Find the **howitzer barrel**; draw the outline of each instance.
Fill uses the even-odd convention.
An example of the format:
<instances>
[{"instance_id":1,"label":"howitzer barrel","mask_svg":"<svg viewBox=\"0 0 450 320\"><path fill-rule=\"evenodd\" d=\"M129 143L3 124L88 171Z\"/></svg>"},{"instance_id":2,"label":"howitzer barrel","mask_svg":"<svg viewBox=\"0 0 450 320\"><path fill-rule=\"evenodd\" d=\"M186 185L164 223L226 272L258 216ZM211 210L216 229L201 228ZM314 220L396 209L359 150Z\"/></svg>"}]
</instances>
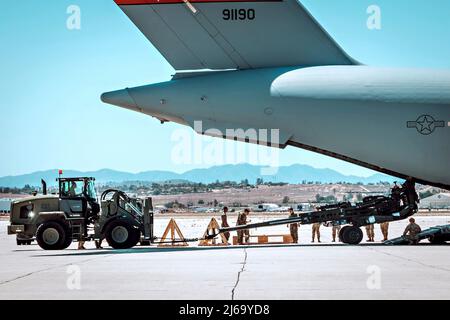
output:
<instances>
[{"instance_id":1,"label":"howitzer barrel","mask_svg":"<svg viewBox=\"0 0 450 320\"><path fill-rule=\"evenodd\" d=\"M302 213L295 217L291 217L287 218L231 227L222 228L218 229L216 233L207 235L207 238L211 239L221 233L253 229L263 227L268 227L280 225L285 225L294 223L307 224L331 222L338 224L351 224L358 227L375 223L390 222L404 219L416 213L417 209L408 205L400 208L394 207L387 211L385 207L383 213L379 213L377 206L382 206L387 203L393 205L388 198L387 202L383 202L375 203L360 207L348 207L344 208L339 206L325 210Z\"/></svg>"},{"instance_id":2,"label":"howitzer barrel","mask_svg":"<svg viewBox=\"0 0 450 320\"><path fill-rule=\"evenodd\" d=\"M303 214L302 214L297 217L287 218L276 220L274 220L263 222L251 224L237 226L233 227L221 228L217 231L219 232L215 234L208 235L208 238L213 238L219 234L221 233L237 231L244 230L253 229L263 227L267 227L280 225L284 225L294 223L306 223L305 219L307 215L317 213L315 212L311 212Z\"/></svg>"},{"instance_id":3,"label":"howitzer barrel","mask_svg":"<svg viewBox=\"0 0 450 320\"><path fill-rule=\"evenodd\" d=\"M295 218L289 218L264 222L257 223L251 224L243 225L232 227L223 228L219 229L219 233L230 232L242 230L251 229L262 227L266 227L279 225L283 225L293 223L299 223L302 219L298 217L293 217Z\"/></svg>"}]
</instances>

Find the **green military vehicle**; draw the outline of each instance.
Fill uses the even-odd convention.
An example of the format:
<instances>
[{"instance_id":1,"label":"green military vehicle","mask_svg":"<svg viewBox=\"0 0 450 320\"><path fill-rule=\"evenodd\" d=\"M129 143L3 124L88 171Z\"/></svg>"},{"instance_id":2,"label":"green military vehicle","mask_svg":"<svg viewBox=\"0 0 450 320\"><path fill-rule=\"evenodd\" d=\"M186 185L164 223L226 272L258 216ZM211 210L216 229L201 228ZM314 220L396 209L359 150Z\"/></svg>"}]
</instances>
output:
<instances>
[{"instance_id":1,"label":"green military vehicle","mask_svg":"<svg viewBox=\"0 0 450 320\"><path fill-rule=\"evenodd\" d=\"M60 250L68 248L73 241L107 240L110 246L116 249L125 249L133 247L139 242L147 244L153 240L153 215L150 197L141 201L129 197L123 192L111 189L107 190L101 195L99 204L94 183L95 179L91 177L81 177L77 178L58 178L59 190L58 195L47 195L46 184L43 180L43 194L14 201L11 205L10 224L8 228L8 234L17 236L17 245L27 245L36 240L40 247L46 250Z\"/></svg>"}]
</instances>

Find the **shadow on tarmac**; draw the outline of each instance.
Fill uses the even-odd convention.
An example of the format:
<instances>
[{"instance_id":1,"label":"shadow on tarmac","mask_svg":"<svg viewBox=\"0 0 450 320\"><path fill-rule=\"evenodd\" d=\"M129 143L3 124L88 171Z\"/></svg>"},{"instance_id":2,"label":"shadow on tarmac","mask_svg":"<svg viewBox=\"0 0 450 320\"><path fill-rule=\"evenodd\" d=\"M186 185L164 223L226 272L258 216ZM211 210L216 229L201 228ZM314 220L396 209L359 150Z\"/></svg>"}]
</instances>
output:
<instances>
[{"instance_id":1,"label":"shadow on tarmac","mask_svg":"<svg viewBox=\"0 0 450 320\"><path fill-rule=\"evenodd\" d=\"M287 245L261 245L239 246L231 246L223 247L225 246L207 247L151 247L145 246L139 247L135 247L131 249L119 250L107 248L105 249L96 249L80 251L76 249L66 249L64 253L37 255L32 257L48 257L55 256L53 257L72 256L84 256L107 255L127 254L150 253L184 252L197 251L226 250L253 249L278 248L301 247L306 248L329 247L355 247L354 245L338 244L289 244ZM373 244L363 244L357 246L360 247L387 246L382 243L377 243Z\"/></svg>"},{"instance_id":2,"label":"shadow on tarmac","mask_svg":"<svg viewBox=\"0 0 450 320\"><path fill-rule=\"evenodd\" d=\"M258 245L226 246L184 247L156 247L155 245L151 247L147 246L139 246L129 249L121 249L123 250L109 248L101 249L87 249L81 251L77 249L67 249L54 252L65 252L63 253L35 255L31 257L44 257L83 256L109 255L126 254L153 253L179 252L198 251L223 250L256 249L275 248L292 248L296 247L309 248L332 247L410 247L410 245L386 245L380 242L381 243L362 243L358 245L349 245L340 243L316 244L298 244ZM37 249L23 250L17 249L11 251L16 252L43 252L41 248L36 245ZM415 246L449 246L450 243L442 244L438 245L429 243L420 243Z\"/></svg>"}]
</instances>

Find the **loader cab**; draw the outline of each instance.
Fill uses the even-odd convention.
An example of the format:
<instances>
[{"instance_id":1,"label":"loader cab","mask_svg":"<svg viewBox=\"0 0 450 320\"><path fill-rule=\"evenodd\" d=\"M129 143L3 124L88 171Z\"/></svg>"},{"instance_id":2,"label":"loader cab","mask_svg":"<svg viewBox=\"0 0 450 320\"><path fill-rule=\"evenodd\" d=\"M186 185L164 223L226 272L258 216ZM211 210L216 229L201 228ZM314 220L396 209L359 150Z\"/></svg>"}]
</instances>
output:
<instances>
[{"instance_id":1,"label":"loader cab","mask_svg":"<svg viewBox=\"0 0 450 320\"><path fill-rule=\"evenodd\" d=\"M59 185L60 205L62 210L71 217L83 217L87 218L90 216L98 214L100 209L98 204L96 191L95 190L95 179L91 177L83 177L79 178L58 178Z\"/></svg>"}]
</instances>

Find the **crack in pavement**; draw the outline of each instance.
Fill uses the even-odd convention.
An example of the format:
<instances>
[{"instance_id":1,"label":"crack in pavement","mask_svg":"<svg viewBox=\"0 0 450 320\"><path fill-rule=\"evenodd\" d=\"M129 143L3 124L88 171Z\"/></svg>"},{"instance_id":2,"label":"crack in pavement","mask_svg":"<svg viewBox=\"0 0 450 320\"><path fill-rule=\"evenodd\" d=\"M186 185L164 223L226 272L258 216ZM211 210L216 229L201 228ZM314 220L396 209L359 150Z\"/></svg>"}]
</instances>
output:
<instances>
[{"instance_id":1,"label":"crack in pavement","mask_svg":"<svg viewBox=\"0 0 450 320\"><path fill-rule=\"evenodd\" d=\"M400 256L390 253L378 250L372 247L368 247L368 249L376 252L382 254L386 255L399 259L410 262L418 264L422 266L438 270L443 271L449 272L450 270L450 269L429 264L428 264L418 261L408 258Z\"/></svg>"},{"instance_id":2,"label":"crack in pavement","mask_svg":"<svg viewBox=\"0 0 450 320\"><path fill-rule=\"evenodd\" d=\"M66 267L72 265L82 264L90 261L102 258L104 257L96 257L94 258L88 259L77 262L68 263L47 268L30 272L20 276L18 276L12 279L6 280L0 282L0 286L19 280L28 277L32 275L51 270Z\"/></svg>"},{"instance_id":3,"label":"crack in pavement","mask_svg":"<svg viewBox=\"0 0 450 320\"><path fill-rule=\"evenodd\" d=\"M236 282L232 290L231 300L234 300L235 292L236 289L239 283L240 279L241 273L245 271L245 267L247 262L247 251L245 247L244 249L244 254L245 252L244 260L242 264L242 268L241 269L238 273Z\"/></svg>"}]
</instances>

